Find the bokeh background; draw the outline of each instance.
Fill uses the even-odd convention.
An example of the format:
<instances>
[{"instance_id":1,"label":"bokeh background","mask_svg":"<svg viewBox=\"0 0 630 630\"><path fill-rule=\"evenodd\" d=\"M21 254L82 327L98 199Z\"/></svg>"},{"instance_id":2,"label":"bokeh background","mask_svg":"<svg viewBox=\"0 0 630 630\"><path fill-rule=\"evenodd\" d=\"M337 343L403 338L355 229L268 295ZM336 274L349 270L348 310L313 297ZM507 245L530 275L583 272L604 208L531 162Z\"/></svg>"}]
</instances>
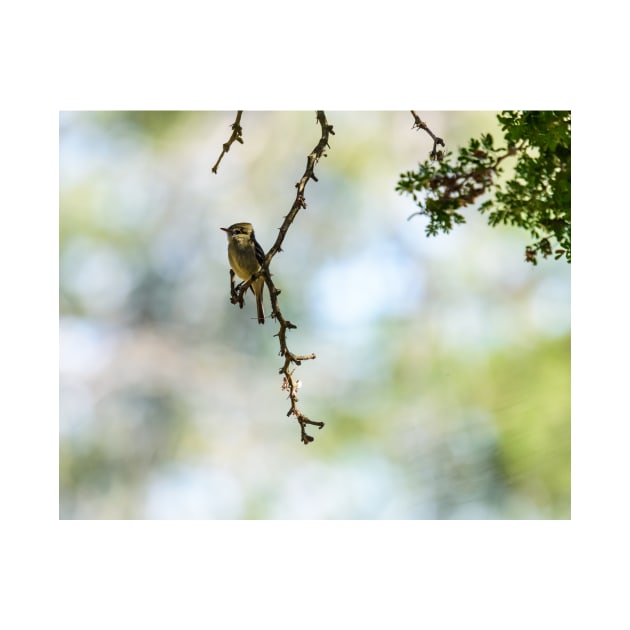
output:
<instances>
[{"instance_id":1,"label":"bokeh background","mask_svg":"<svg viewBox=\"0 0 630 630\"><path fill-rule=\"evenodd\" d=\"M563 261L544 260L536 267L523 262L528 235L510 227L490 228L474 209L467 210L468 222L450 234L426 238L424 218L407 219L416 206L394 191L398 175L426 158L433 144L425 133L413 130L410 112L326 112L336 133L306 190L307 209L300 212L271 267L285 317L299 326L289 333L289 348L299 354L318 354L297 368L302 412L327 426L308 430L316 440L305 447L281 386L276 322L258 326L251 297L242 311L230 304L226 237L218 228L239 221L252 221L262 248L269 249L295 197L295 186L321 133L313 112L245 112L242 119L244 144L234 143L215 174L210 171L230 133L236 112L60 112L60 519L570 519L570 266ZM451 150L484 131L499 135L494 112L417 112Z\"/></svg>"}]
</instances>

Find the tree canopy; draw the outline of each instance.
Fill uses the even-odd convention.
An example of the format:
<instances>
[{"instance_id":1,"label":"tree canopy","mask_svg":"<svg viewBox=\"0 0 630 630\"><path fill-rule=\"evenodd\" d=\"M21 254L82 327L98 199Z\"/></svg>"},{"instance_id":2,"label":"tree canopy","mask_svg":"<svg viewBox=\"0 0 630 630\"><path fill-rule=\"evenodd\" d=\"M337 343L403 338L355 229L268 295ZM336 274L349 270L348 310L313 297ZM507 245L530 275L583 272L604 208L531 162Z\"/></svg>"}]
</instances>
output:
<instances>
[{"instance_id":1,"label":"tree canopy","mask_svg":"<svg viewBox=\"0 0 630 630\"><path fill-rule=\"evenodd\" d=\"M534 241L525 247L525 260L537 265L539 256L571 259L571 154L570 111L505 111L497 115L504 137L500 146L496 146L493 136L489 133L470 139L468 145L459 149L456 158L452 152L437 151L437 144L445 144L429 131L434 139L434 146L429 159L419 165L417 170L402 173L395 190L411 196L419 208L413 215L428 216L427 235L436 235L440 232L448 233L456 225L467 221L461 211L485 195L491 195L478 206L479 211L488 215L488 223L492 226L502 223L517 226L528 231ZM516 160L511 177L505 181L501 176L510 157ZM415 127L427 129L418 118Z\"/></svg>"}]
</instances>

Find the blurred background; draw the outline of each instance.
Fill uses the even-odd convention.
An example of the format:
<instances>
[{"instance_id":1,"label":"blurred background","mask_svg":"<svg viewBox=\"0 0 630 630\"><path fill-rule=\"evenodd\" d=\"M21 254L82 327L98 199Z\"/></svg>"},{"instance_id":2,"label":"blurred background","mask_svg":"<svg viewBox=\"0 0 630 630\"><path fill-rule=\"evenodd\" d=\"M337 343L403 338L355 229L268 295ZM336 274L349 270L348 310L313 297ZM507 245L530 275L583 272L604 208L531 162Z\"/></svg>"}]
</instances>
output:
<instances>
[{"instance_id":1,"label":"blurred background","mask_svg":"<svg viewBox=\"0 0 630 630\"><path fill-rule=\"evenodd\" d=\"M211 172L237 112L60 112L60 519L570 519L570 266L563 261L544 260L536 267L523 262L528 235L510 227L490 228L473 207L466 211L467 222L448 235L426 238L424 217L406 218L416 210L411 199L394 193L399 174L427 158L433 144L427 134L413 129L410 112L325 112L336 133L306 188L307 208L299 213L271 267L284 316L299 326L288 334L289 347L294 353L318 355L295 370L302 383L299 407L309 418L326 422L324 429L308 428L316 441L305 447L281 384L276 322L258 326L251 296L242 310L230 304L226 235L218 229L239 221L253 222L259 242L267 251L294 200L296 185L321 134L313 112L243 112L243 145L234 143L215 174ZM488 131L500 138L495 112L417 112L452 152L469 138Z\"/></svg>"}]
</instances>

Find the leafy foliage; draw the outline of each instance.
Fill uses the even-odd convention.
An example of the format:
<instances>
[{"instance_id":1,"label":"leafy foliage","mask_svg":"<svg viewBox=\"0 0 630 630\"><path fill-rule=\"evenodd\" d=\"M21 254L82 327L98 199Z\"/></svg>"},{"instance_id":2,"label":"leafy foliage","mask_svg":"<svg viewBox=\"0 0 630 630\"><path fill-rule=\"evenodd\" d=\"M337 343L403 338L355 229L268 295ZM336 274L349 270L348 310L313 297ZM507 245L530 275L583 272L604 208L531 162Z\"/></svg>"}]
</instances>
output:
<instances>
[{"instance_id":1,"label":"leafy foliage","mask_svg":"<svg viewBox=\"0 0 630 630\"><path fill-rule=\"evenodd\" d=\"M493 138L489 133L470 140L467 147L459 148L457 158L450 152L420 164L418 170L401 174L396 190L402 194L410 194L420 210L412 214L428 216L427 235L436 235L440 232L448 233L454 225L466 222L462 209L476 202L483 194L495 193L478 206L479 212L488 213L488 222L492 227L501 223L517 226L527 230L535 241L526 247L524 259L537 265L539 255L547 257L555 252L555 259L565 256L569 263L571 258L570 226L571 222L570 185L571 161L570 112L542 111L505 111L497 117L503 131L505 146L495 147ZM500 182L504 159L516 157L513 176L506 182Z\"/></svg>"}]
</instances>

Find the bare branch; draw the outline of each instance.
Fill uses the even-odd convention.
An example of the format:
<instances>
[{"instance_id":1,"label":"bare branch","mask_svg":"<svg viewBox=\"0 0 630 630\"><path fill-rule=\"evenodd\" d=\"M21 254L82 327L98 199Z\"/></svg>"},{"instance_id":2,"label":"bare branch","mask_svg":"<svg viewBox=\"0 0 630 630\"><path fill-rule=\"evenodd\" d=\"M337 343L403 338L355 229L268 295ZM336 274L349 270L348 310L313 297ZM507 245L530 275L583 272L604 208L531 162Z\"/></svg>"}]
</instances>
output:
<instances>
[{"instance_id":1,"label":"bare branch","mask_svg":"<svg viewBox=\"0 0 630 630\"><path fill-rule=\"evenodd\" d=\"M297 407L298 398L297 392L302 383L293 377L294 369L290 369L291 364L300 365L302 361L316 359L315 353L308 355L296 355L289 350L287 343L287 330L297 328L294 324L284 318L279 308L277 297L280 291L275 288L267 273L265 280L270 292L272 305L272 315L280 324L279 332L274 335L279 338L280 350L279 354L284 357L284 363L278 372L283 375L282 389L287 390L290 401L290 408L286 416L294 415L300 424L301 432L301 441L306 445L315 439L306 432L306 424L317 425L320 429L324 426L324 422L310 420Z\"/></svg>"},{"instance_id":2,"label":"bare branch","mask_svg":"<svg viewBox=\"0 0 630 630\"><path fill-rule=\"evenodd\" d=\"M324 111L317 111L317 121L320 125L322 134L318 143L308 157L306 169L300 181L296 184L297 192L295 200L291 209L284 219L283 223L279 230L279 234L275 242L268 252L265 259L265 266L267 269L272 259L281 249L282 243L291 224L297 215L300 209L306 208L306 202L304 196L304 192L306 185L310 179L318 181L314 173L314 168L317 163L324 153L325 149L329 147L328 140L330 134L334 135L333 126L328 124Z\"/></svg>"},{"instance_id":3,"label":"bare branch","mask_svg":"<svg viewBox=\"0 0 630 630\"><path fill-rule=\"evenodd\" d=\"M243 111L242 110L237 112L236 118L234 122L231 126L232 130L232 134L228 141L223 144L222 151L216 163L212 168L212 172L216 174L220 163L223 157L229 150L234 141L237 141L242 144L244 143L242 136L242 129L240 122Z\"/></svg>"},{"instance_id":4,"label":"bare branch","mask_svg":"<svg viewBox=\"0 0 630 630\"><path fill-rule=\"evenodd\" d=\"M286 416L294 415L300 425L302 442L307 445L315 439L306 432L306 425L314 425L321 429L325 422L314 421L305 416L297 406L298 399L297 392L301 385L300 381L295 379L293 375L295 368L291 369L291 365L300 366L302 361L316 359L316 354L304 355L297 355L290 351L287 342L287 330L297 328L295 324L285 319L280 309L278 298L280 292L273 283L269 269L269 265L275 254L282 250L281 246L290 226L300 210L307 207L304 195L306 185L310 179L318 181L314 173L314 168L328 146L328 141L330 134L334 134L333 127L327 123L324 111L317 111L317 121L321 127L321 137L318 143L308 157L305 171L301 179L296 185L297 191L295 200L289 212L285 217L277 238L275 242L266 255L261 270L234 288L233 280L231 276L231 303L239 304L242 309L244 294L254 281L262 274L270 294L272 311L270 316L279 322L279 329L275 336L279 338L280 356L284 357L284 363L278 372L283 375L282 389L287 390L290 401L290 408Z\"/></svg>"},{"instance_id":5,"label":"bare branch","mask_svg":"<svg viewBox=\"0 0 630 630\"><path fill-rule=\"evenodd\" d=\"M412 109L411 113L414 118L414 123L413 128L422 129L426 131L431 137L433 141L433 148L430 154L431 159L440 161L443 157L443 152L437 150L437 145L440 145L445 148L445 144L442 138L436 136Z\"/></svg>"}]
</instances>

